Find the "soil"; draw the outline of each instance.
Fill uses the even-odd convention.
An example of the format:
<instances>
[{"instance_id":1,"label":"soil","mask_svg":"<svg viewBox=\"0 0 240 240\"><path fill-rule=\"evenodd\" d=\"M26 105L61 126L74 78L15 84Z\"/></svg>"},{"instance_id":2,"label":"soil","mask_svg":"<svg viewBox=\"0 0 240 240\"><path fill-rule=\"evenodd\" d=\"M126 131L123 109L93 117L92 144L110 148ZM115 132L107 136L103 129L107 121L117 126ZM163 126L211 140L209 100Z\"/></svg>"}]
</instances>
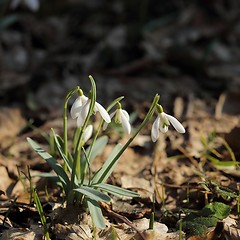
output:
<instances>
[{"instance_id":1,"label":"soil","mask_svg":"<svg viewBox=\"0 0 240 240\"><path fill-rule=\"evenodd\" d=\"M240 21L239 17L240 3L234 0L206 1L137 1L115 0L110 2L104 0L78 1L72 0L52 1L42 0L38 9L32 10L24 0L15 9L11 9L11 1L1 1L0 6L0 101L0 223L1 239L44 239L43 229L36 206L31 195L29 177L41 201L51 239L162 239L179 239L182 232L182 239L239 239L239 166L240 148L239 144L240 122L240 78L239 70L240 54L239 37ZM113 197L110 204L100 203L107 227L101 230L93 227L89 214L80 206L66 206L64 195L60 187L48 179L39 176L44 173L51 173L51 167L33 151L25 138L30 137L39 143L45 150L51 151L48 142L52 127L58 134L62 135L64 97L73 87L80 86L87 93L90 88L89 75L93 75L97 86L97 101L106 106L119 96L123 96L122 105L131 115L133 131L138 127L146 114L155 95L160 94L160 102L166 112L174 116L182 123L186 130L186 134L180 134L171 127L167 133L161 134L157 142L153 144L150 134L155 115L122 156L108 182L139 193L141 197L135 198ZM179 222L191 213L200 211L209 203L220 203L230 207L230 214L207 228L200 234L193 231L194 227L185 227L180 231ZM104 133L109 136L109 143L102 153L96 158L92 170L97 171L117 143L125 143L129 138L121 129L110 126ZM76 126L76 121L71 119L69 114L68 130L71 137ZM155 214L154 230L149 229L149 222L153 211ZM97 113L93 118L95 125L100 120ZM72 97L68 106L69 111L74 99ZM58 162L62 163L61 158L57 155Z\"/></svg>"}]
</instances>

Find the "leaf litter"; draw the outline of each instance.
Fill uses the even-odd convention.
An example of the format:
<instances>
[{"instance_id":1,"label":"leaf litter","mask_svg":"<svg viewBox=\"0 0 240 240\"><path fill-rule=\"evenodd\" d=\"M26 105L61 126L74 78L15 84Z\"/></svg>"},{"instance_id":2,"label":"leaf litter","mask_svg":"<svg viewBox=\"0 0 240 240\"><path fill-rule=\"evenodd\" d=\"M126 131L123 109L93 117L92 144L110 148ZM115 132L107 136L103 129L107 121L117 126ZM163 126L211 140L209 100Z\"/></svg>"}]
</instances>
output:
<instances>
[{"instance_id":1,"label":"leaf litter","mask_svg":"<svg viewBox=\"0 0 240 240\"><path fill-rule=\"evenodd\" d=\"M179 221L193 217L193 223L200 224L201 233L190 230L182 225L183 239L239 239L239 227L237 223L239 219L239 170L238 166L239 152L238 138L240 117L239 110L239 79L238 74L239 46L228 44L239 28L239 20L232 20L234 32L228 32L229 15L225 13L224 4L207 6L218 16L218 21L208 21L212 17L194 4L167 19L151 19L144 27L142 47L144 51L141 58L129 59L127 65L121 51L121 47L127 44L125 37L129 30L126 24L110 30L107 36L87 54L80 57L73 51L64 54L74 43L74 34L79 35L78 31L87 31L80 28L69 28L72 37L66 45L53 46L52 42L57 42L56 38L63 40L72 19L61 21L57 18L40 21L30 15L19 20L19 24L26 27L26 21L31 23L25 32L9 30L4 31L1 40L3 44L3 64L1 92L6 91L10 93L17 87L24 92L27 98L16 96L17 100L26 101L29 112L25 113L21 107L6 107L1 110L0 121L1 154L0 159L0 211L1 233L3 239L43 239L43 231L36 208L32 203L29 188L29 182L26 178L28 165L33 183L37 190L46 216L49 229L53 239L93 239L94 234L99 239L179 239L180 231ZM42 174L51 174L51 170L45 162L33 153L25 142L26 137L34 137L46 148L46 136L52 127L61 133L61 113L60 108L64 94L74 85L78 83L79 71L73 68L80 65L85 67L84 72L96 68L100 97L104 101L120 93L130 99L127 108L137 110L136 126L145 113L151 95L158 91L169 110L173 109L174 115L182 121L188 133L183 136L171 131L161 136L156 145L152 144L149 136L150 128L144 131L124 154L110 179L111 183L140 193L140 198L114 197L110 204L102 203L107 228L103 230L93 229L91 218L80 209L66 208L60 188L53 182L38 176ZM220 202L232 208L228 218L218 218L218 222L204 219L200 212L208 203ZM111 143L97 160L94 167L98 168L120 138L121 133L112 131ZM26 92L26 84L32 84L30 76L34 79L43 79L43 83L36 87L32 93ZM37 118L36 128L24 130L28 125L29 116ZM155 212L154 230L148 229L151 212ZM102 34L97 30L94 18L82 25L96 27L96 37ZM26 57L30 63L35 55L30 74L26 69ZM12 39L17 46L14 50L9 50L8 39ZM101 57L106 53L112 58L112 62ZM63 72L52 72L55 68L68 70ZM107 31L99 21L98 28ZM49 46L51 54L47 55L48 49L43 46ZM83 6L93 11L95 7ZM56 37L51 30L56 25L55 31ZM192 20L199 16L199 22ZM238 10L231 9L233 15ZM18 66L15 61L23 61ZM173 4L173 8L182 8ZM29 43L29 37L35 39ZM86 47L86 43L82 43L82 48ZM34 55L29 55L30 51L34 51ZM62 83L57 83L60 76ZM118 59L112 56L123 56ZM76 11L74 16L80 15ZM17 58L19 54L24 58ZM112 49L113 54L107 50ZM52 77L50 83L48 76ZM11 94L6 98L11 99ZM49 105L52 99L54 103Z\"/></svg>"}]
</instances>

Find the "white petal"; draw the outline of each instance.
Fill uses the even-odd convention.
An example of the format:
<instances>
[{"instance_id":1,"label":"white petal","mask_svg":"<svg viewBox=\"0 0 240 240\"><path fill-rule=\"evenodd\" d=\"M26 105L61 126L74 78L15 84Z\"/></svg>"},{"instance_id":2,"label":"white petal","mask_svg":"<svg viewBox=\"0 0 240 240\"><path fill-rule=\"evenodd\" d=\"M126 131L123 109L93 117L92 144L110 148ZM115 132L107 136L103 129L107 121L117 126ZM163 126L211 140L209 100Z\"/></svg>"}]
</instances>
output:
<instances>
[{"instance_id":1,"label":"white petal","mask_svg":"<svg viewBox=\"0 0 240 240\"><path fill-rule=\"evenodd\" d=\"M103 126L103 130L105 131L108 125L108 123L104 121ZM114 111L114 112L110 114L110 115L111 120L116 113L116 111Z\"/></svg>"},{"instance_id":2,"label":"white petal","mask_svg":"<svg viewBox=\"0 0 240 240\"><path fill-rule=\"evenodd\" d=\"M81 112L80 110L77 120L77 125L78 127L82 127L86 119L87 115L89 111L90 105L90 101L86 102L81 108Z\"/></svg>"},{"instance_id":3,"label":"white petal","mask_svg":"<svg viewBox=\"0 0 240 240\"><path fill-rule=\"evenodd\" d=\"M108 113L102 105L96 102L95 105L95 110L98 111L99 111L100 115L101 115L105 122L110 123L111 121L111 119Z\"/></svg>"},{"instance_id":4,"label":"white petal","mask_svg":"<svg viewBox=\"0 0 240 240\"><path fill-rule=\"evenodd\" d=\"M159 137L159 131L160 121L160 117L158 116L154 122L151 129L151 137L153 142L156 142Z\"/></svg>"},{"instance_id":5,"label":"white petal","mask_svg":"<svg viewBox=\"0 0 240 240\"><path fill-rule=\"evenodd\" d=\"M82 97L78 97L74 102L71 108L70 113L72 118L74 119L78 117L80 111L83 104L81 98Z\"/></svg>"},{"instance_id":6,"label":"white petal","mask_svg":"<svg viewBox=\"0 0 240 240\"><path fill-rule=\"evenodd\" d=\"M166 133L168 130L168 126L166 125L165 124L163 128L162 124L160 124L159 128L162 133Z\"/></svg>"},{"instance_id":7,"label":"white petal","mask_svg":"<svg viewBox=\"0 0 240 240\"><path fill-rule=\"evenodd\" d=\"M159 114L161 123L162 125L166 125L169 126L170 124L170 123L166 115L167 114L163 112Z\"/></svg>"},{"instance_id":8,"label":"white petal","mask_svg":"<svg viewBox=\"0 0 240 240\"><path fill-rule=\"evenodd\" d=\"M93 125L88 125L85 130L83 134L83 137L82 138L84 143L88 141L92 135L93 129Z\"/></svg>"},{"instance_id":9,"label":"white petal","mask_svg":"<svg viewBox=\"0 0 240 240\"><path fill-rule=\"evenodd\" d=\"M81 96L80 97L80 98L82 102L82 104L84 104L90 99L84 95L83 95Z\"/></svg>"},{"instance_id":10,"label":"white petal","mask_svg":"<svg viewBox=\"0 0 240 240\"><path fill-rule=\"evenodd\" d=\"M121 109L121 112L124 114L128 121L129 123L130 118L128 112L125 110Z\"/></svg>"},{"instance_id":11,"label":"white petal","mask_svg":"<svg viewBox=\"0 0 240 240\"><path fill-rule=\"evenodd\" d=\"M84 123L84 121L81 117L80 114L77 119L77 127L82 127Z\"/></svg>"},{"instance_id":12,"label":"white petal","mask_svg":"<svg viewBox=\"0 0 240 240\"><path fill-rule=\"evenodd\" d=\"M175 129L177 131L180 133L185 133L185 129L181 123L174 117L170 115L166 114L165 114L168 119Z\"/></svg>"},{"instance_id":13,"label":"white petal","mask_svg":"<svg viewBox=\"0 0 240 240\"><path fill-rule=\"evenodd\" d=\"M119 109L120 115L120 120L124 130L126 132L129 134L130 134L131 130L131 126L129 122L129 118L126 116L126 112L128 116L128 114L125 110Z\"/></svg>"}]
</instances>

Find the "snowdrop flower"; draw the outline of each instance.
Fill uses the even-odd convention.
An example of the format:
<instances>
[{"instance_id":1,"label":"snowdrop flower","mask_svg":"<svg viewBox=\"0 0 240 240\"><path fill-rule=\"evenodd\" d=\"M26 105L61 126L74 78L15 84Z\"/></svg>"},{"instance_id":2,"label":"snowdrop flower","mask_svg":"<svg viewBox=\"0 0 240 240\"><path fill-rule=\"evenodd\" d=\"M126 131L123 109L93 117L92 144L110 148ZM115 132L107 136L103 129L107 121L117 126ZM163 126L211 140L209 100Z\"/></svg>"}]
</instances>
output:
<instances>
[{"instance_id":1,"label":"snowdrop flower","mask_svg":"<svg viewBox=\"0 0 240 240\"><path fill-rule=\"evenodd\" d=\"M129 115L125 109L124 111L121 107L121 105L122 104L118 103L117 110L110 114L110 116L112 119L115 115L115 122L121 124L123 128L123 129L126 133L130 134L131 130L131 126L129 122ZM108 124L106 123L104 123L103 128L104 131L106 129Z\"/></svg>"},{"instance_id":2,"label":"snowdrop flower","mask_svg":"<svg viewBox=\"0 0 240 240\"><path fill-rule=\"evenodd\" d=\"M168 130L169 125L170 127L170 122L175 129L177 131L180 133L185 133L185 130L181 123L174 117L163 112L163 109L161 105L157 105L157 108L158 116L154 122L152 126L151 133L151 137L153 142L156 142L159 137L159 132L166 133Z\"/></svg>"},{"instance_id":3,"label":"snowdrop flower","mask_svg":"<svg viewBox=\"0 0 240 240\"><path fill-rule=\"evenodd\" d=\"M83 146L91 137L93 132L93 125L88 125L84 131L82 137Z\"/></svg>"},{"instance_id":4,"label":"snowdrop flower","mask_svg":"<svg viewBox=\"0 0 240 240\"><path fill-rule=\"evenodd\" d=\"M88 98L88 99L84 104L79 110L80 110L77 118L77 125L78 127L82 127L87 117L87 113L88 114L91 102L91 99ZM94 109L94 113L99 112L101 116L104 120L105 122L110 123L111 121L111 119L108 113L102 105L97 102L95 102Z\"/></svg>"},{"instance_id":5,"label":"snowdrop flower","mask_svg":"<svg viewBox=\"0 0 240 240\"><path fill-rule=\"evenodd\" d=\"M81 95L76 99L71 108L70 112L73 119L77 118L77 125L78 127L82 127L86 119L90 108L91 100L92 99L90 99L84 95L83 94L81 89L79 93ZM93 108L94 113L99 112L105 122L110 123L111 121L111 119L108 113L102 105L97 102L95 102L94 109Z\"/></svg>"},{"instance_id":6,"label":"snowdrop flower","mask_svg":"<svg viewBox=\"0 0 240 240\"><path fill-rule=\"evenodd\" d=\"M79 96L74 102L71 108L70 113L72 118L74 119L78 117L82 106L87 102L88 98L88 96L87 98L84 94L83 96L83 92L80 88L79 92Z\"/></svg>"},{"instance_id":7,"label":"snowdrop flower","mask_svg":"<svg viewBox=\"0 0 240 240\"><path fill-rule=\"evenodd\" d=\"M32 11L37 11L39 9L40 5L39 0L13 0L11 3L10 8L14 9L17 8L18 5L22 3L26 6Z\"/></svg>"}]
</instances>

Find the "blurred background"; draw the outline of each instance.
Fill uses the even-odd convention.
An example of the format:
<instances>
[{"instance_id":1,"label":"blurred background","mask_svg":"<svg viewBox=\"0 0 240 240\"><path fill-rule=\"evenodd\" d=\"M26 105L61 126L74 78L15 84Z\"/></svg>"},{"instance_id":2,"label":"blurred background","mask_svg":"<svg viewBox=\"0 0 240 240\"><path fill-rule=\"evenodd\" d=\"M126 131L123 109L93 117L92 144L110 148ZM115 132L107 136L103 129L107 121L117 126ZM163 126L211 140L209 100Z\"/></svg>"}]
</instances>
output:
<instances>
[{"instance_id":1,"label":"blurred background","mask_svg":"<svg viewBox=\"0 0 240 240\"><path fill-rule=\"evenodd\" d=\"M1 107L19 107L25 116L39 118L42 122L48 118L61 116L64 97L69 90L77 85L87 91L90 87L88 75L92 75L97 83L98 99L105 106L116 97L125 95L128 108L151 101L156 93L161 94L161 104L170 110L179 102L180 113L174 112L180 116L184 110L184 103L190 102L194 99L202 99L209 106L218 102L220 95L224 93L234 97L235 111L239 113L240 70L239 66L240 60L240 0L197 0L193 1L181 0L111 0L0 0L0 101Z\"/></svg>"}]
</instances>

